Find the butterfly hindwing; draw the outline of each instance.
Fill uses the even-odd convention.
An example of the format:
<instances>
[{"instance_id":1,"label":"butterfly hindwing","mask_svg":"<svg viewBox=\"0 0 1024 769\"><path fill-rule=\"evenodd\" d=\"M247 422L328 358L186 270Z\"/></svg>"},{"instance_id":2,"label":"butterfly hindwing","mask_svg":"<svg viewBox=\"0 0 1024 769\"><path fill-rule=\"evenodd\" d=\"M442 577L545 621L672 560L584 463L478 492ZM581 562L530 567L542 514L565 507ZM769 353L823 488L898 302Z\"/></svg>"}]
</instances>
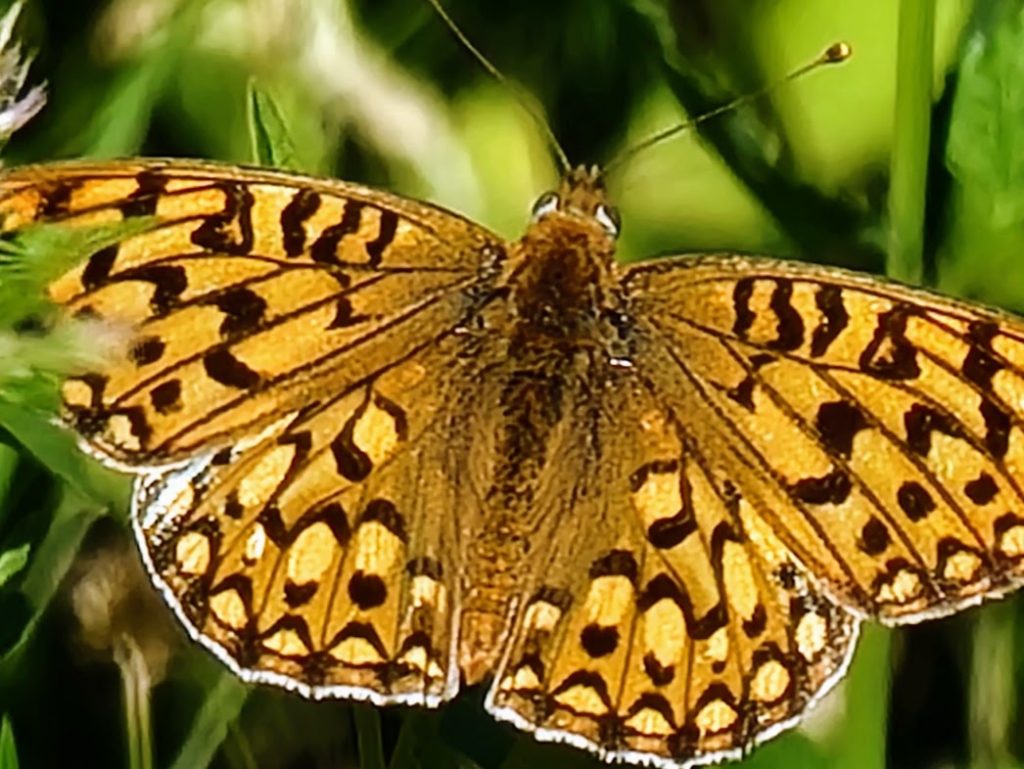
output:
<instances>
[{"instance_id":1,"label":"butterfly hindwing","mask_svg":"<svg viewBox=\"0 0 1024 769\"><path fill-rule=\"evenodd\" d=\"M139 540L158 585L191 633L247 680L278 684L314 697L341 696L391 703L436 704L458 691L458 669L453 650L458 633L458 570L454 519L436 515L436 507L454 509L460 492L447 481L458 472L448 466L452 458L432 437L451 392L447 382L424 375L443 361L425 354L385 373L371 382L284 416L257 438L201 457L175 471L153 475L136 486L134 517Z\"/></svg>"},{"instance_id":2,"label":"butterfly hindwing","mask_svg":"<svg viewBox=\"0 0 1024 769\"><path fill-rule=\"evenodd\" d=\"M649 338L666 360L656 375L671 387L688 389L692 420L721 459L733 468L737 485L770 512L772 526L834 597L861 612L895 622L945 614L1018 585L1024 553L1024 438L1021 403L1024 392L1024 324L1009 316L925 292L824 268L726 257L676 260L634 268L626 278Z\"/></svg>"},{"instance_id":3,"label":"butterfly hindwing","mask_svg":"<svg viewBox=\"0 0 1024 769\"><path fill-rule=\"evenodd\" d=\"M822 597L753 506L695 450L684 423L630 372L610 393L600 423L598 476L579 485L594 488L593 500L576 503L586 527L558 531L554 536L573 552L576 571L561 578L556 567L538 569L542 579L525 593L486 706L495 714L536 732L539 737L580 744L609 759L654 761L667 766L717 760L737 755L792 723L809 703L819 698L845 670L857 633L857 619ZM579 467L560 467L559 472L576 479Z\"/></svg>"}]
</instances>

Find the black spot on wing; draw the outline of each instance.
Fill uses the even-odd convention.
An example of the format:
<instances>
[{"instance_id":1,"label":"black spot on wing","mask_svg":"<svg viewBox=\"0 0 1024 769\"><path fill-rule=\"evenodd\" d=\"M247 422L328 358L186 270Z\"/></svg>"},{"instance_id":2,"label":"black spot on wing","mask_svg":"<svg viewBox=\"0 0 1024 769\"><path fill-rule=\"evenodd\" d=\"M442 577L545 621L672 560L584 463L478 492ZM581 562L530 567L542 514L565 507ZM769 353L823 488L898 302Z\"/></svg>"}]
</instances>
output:
<instances>
[{"instance_id":1,"label":"black spot on wing","mask_svg":"<svg viewBox=\"0 0 1024 769\"><path fill-rule=\"evenodd\" d=\"M913 404L904 415L904 424L907 444L910 450L922 456L927 456L931 449L931 437L933 432L937 431L947 436L959 438L964 434L958 423L950 416L937 411L921 404Z\"/></svg>"},{"instance_id":2,"label":"black spot on wing","mask_svg":"<svg viewBox=\"0 0 1024 769\"><path fill-rule=\"evenodd\" d=\"M1011 423L1010 414L1002 407L986 397L981 401L980 412L984 422L986 431L984 438L984 443L990 455L995 458L1000 459L1008 452L1009 434Z\"/></svg>"},{"instance_id":3,"label":"black spot on wing","mask_svg":"<svg viewBox=\"0 0 1024 769\"><path fill-rule=\"evenodd\" d=\"M374 239L366 243L365 248L368 258L368 262L371 267L379 267L384 252L393 241L397 231L398 217L395 212L387 209L379 209L380 216L378 234Z\"/></svg>"},{"instance_id":4,"label":"black spot on wing","mask_svg":"<svg viewBox=\"0 0 1024 769\"><path fill-rule=\"evenodd\" d=\"M155 215L159 199L167 184L167 178L157 171L147 170L139 173L136 177L137 188L122 201L118 207L123 217L129 218Z\"/></svg>"},{"instance_id":5,"label":"black spot on wing","mask_svg":"<svg viewBox=\"0 0 1024 769\"><path fill-rule=\"evenodd\" d=\"M684 508L672 516L659 519L652 522L647 531L647 537L652 546L658 549L670 549L684 541L689 535L697 530L697 524L692 512Z\"/></svg>"},{"instance_id":6,"label":"black spot on wing","mask_svg":"<svg viewBox=\"0 0 1024 769\"><path fill-rule=\"evenodd\" d=\"M755 282L753 278L742 278L736 281L733 292L733 306L734 314L733 333L742 339L746 338L747 333L753 324L755 316L749 305L753 292Z\"/></svg>"},{"instance_id":7,"label":"black spot on wing","mask_svg":"<svg viewBox=\"0 0 1024 769\"><path fill-rule=\"evenodd\" d=\"M351 538L351 529L346 512L340 503L336 502L326 503L313 514L313 521L320 521L325 523L331 531L336 541L341 547L345 547Z\"/></svg>"},{"instance_id":8,"label":"black spot on wing","mask_svg":"<svg viewBox=\"0 0 1024 769\"><path fill-rule=\"evenodd\" d=\"M284 586L284 595L285 603L291 608L298 608L304 605L310 601L316 593L319 586L317 582L313 581L300 584L287 580Z\"/></svg>"},{"instance_id":9,"label":"black spot on wing","mask_svg":"<svg viewBox=\"0 0 1024 769\"><path fill-rule=\"evenodd\" d=\"M161 414L167 414L181 408L181 384L180 380L172 379L155 386L150 392L150 397L151 403L156 411Z\"/></svg>"},{"instance_id":10,"label":"black spot on wing","mask_svg":"<svg viewBox=\"0 0 1024 769\"><path fill-rule=\"evenodd\" d=\"M237 490L231 490L227 496L223 508L223 512L226 517L235 520L240 520L244 512L244 508L238 498Z\"/></svg>"},{"instance_id":11,"label":"black spot on wing","mask_svg":"<svg viewBox=\"0 0 1024 769\"><path fill-rule=\"evenodd\" d=\"M889 533L884 524L877 518L873 516L862 526L859 546L862 551L871 556L876 556L885 552L891 541Z\"/></svg>"},{"instance_id":12,"label":"black spot on wing","mask_svg":"<svg viewBox=\"0 0 1024 769\"><path fill-rule=\"evenodd\" d=\"M344 328L364 322L371 316L361 313L356 313L349 298L345 296L341 296L336 300L335 307L335 315L330 324L326 327L330 329Z\"/></svg>"},{"instance_id":13,"label":"black spot on wing","mask_svg":"<svg viewBox=\"0 0 1024 769\"><path fill-rule=\"evenodd\" d=\"M607 626L591 623L584 627L580 635L580 643L585 652L592 658L598 658L606 656L614 652L618 645L619 639L618 629L614 626Z\"/></svg>"},{"instance_id":14,"label":"black spot on wing","mask_svg":"<svg viewBox=\"0 0 1024 769\"><path fill-rule=\"evenodd\" d=\"M606 576L624 576L631 582L635 584L638 573L638 565L634 554L628 550L616 549L609 551L592 562L589 572L590 579L595 579Z\"/></svg>"},{"instance_id":15,"label":"black spot on wing","mask_svg":"<svg viewBox=\"0 0 1024 769\"><path fill-rule=\"evenodd\" d=\"M219 329L221 336L229 338L253 330L259 326L267 307L267 303L265 299L247 287L237 286L228 289L215 297L211 302L219 310L225 315Z\"/></svg>"},{"instance_id":16,"label":"black spot on wing","mask_svg":"<svg viewBox=\"0 0 1024 769\"><path fill-rule=\"evenodd\" d=\"M962 364L961 371L964 378L973 383L983 390L991 390L992 379L994 375L1004 367L992 354L992 341L998 334L998 325L991 321L973 321L969 326L967 336L971 344Z\"/></svg>"},{"instance_id":17,"label":"black spot on wing","mask_svg":"<svg viewBox=\"0 0 1024 769\"><path fill-rule=\"evenodd\" d=\"M998 493L999 489L992 476L987 473L981 472L978 477L968 482L964 487L964 493L974 503L980 505L985 505L992 501Z\"/></svg>"},{"instance_id":18,"label":"black spot on wing","mask_svg":"<svg viewBox=\"0 0 1024 769\"><path fill-rule=\"evenodd\" d=\"M220 384L230 387L241 389L246 389L254 387L260 382L261 378L259 374L251 369L235 357L228 349L220 348L206 353L203 358L204 369L209 377Z\"/></svg>"},{"instance_id":19,"label":"black spot on wing","mask_svg":"<svg viewBox=\"0 0 1024 769\"><path fill-rule=\"evenodd\" d=\"M191 239L193 244L208 251L243 256L249 254L253 248L254 236L251 216L255 198L247 185L224 181L214 185L224 194L225 200L224 208L219 212L205 216L203 222L192 232Z\"/></svg>"},{"instance_id":20,"label":"black spot on wing","mask_svg":"<svg viewBox=\"0 0 1024 769\"><path fill-rule=\"evenodd\" d=\"M382 605L387 597L387 588L382 578L375 574L369 574L357 569L352 575L348 584L348 593L350 598L356 606L363 610L367 610Z\"/></svg>"},{"instance_id":21,"label":"black spot on wing","mask_svg":"<svg viewBox=\"0 0 1024 769\"><path fill-rule=\"evenodd\" d=\"M792 305L791 301L793 286L790 280L777 279L769 304L777 319L777 338L765 345L772 349L787 351L798 349L803 344L804 326L802 318Z\"/></svg>"},{"instance_id":22,"label":"black spot on wing","mask_svg":"<svg viewBox=\"0 0 1024 769\"><path fill-rule=\"evenodd\" d=\"M162 340L156 337L146 337L135 341L129 351L129 357L134 364L138 366L150 364L158 361L163 356L166 346Z\"/></svg>"},{"instance_id":23,"label":"black spot on wing","mask_svg":"<svg viewBox=\"0 0 1024 769\"><path fill-rule=\"evenodd\" d=\"M293 541L294 537L298 535L302 530L299 526L290 532L284 522L280 508L274 504L266 504L255 520L262 525L267 536L277 548L282 549Z\"/></svg>"},{"instance_id":24,"label":"black spot on wing","mask_svg":"<svg viewBox=\"0 0 1024 769\"><path fill-rule=\"evenodd\" d=\"M364 204L358 200L350 199L345 202L341 219L338 223L325 228L310 248L310 256L314 262L327 264L336 264L340 262L337 251L340 243L345 236L359 232Z\"/></svg>"},{"instance_id":25,"label":"black spot on wing","mask_svg":"<svg viewBox=\"0 0 1024 769\"><path fill-rule=\"evenodd\" d=\"M84 289L93 290L101 286L109 277L117 256L119 248L117 244L112 244L93 253L89 258L83 271L81 281Z\"/></svg>"},{"instance_id":26,"label":"black spot on wing","mask_svg":"<svg viewBox=\"0 0 1024 769\"><path fill-rule=\"evenodd\" d=\"M935 509L936 505L928 492L917 481L904 481L897 492L897 501L900 508L911 521L920 521Z\"/></svg>"},{"instance_id":27,"label":"black spot on wing","mask_svg":"<svg viewBox=\"0 0 1024 769\"><path fill-rule=\"evenodd\" d=\"M852 453L853 441L856 434L867 426L867 421L859 408L845 401L836 401L821 404L816 415L816 427L822 441L829 450L845 458L849 458Z\"/></svg>"},{"instance_id":28,"label":"black spot on wing","mask_svg":"<svg viewBox=\"0 0 1024 769\"><path fill-rule=\"evenodd\" d=\"M675 666L670 664L668 665L662 665L652 652L647 652L644 657L642 662L644 670L648 677L655 686L663 686L671 682L675 677Z\"/></svg>"},{"instance_id":29,"label":"black spot on wing","mask_svg":"<svg viewBox=\"0 0 1024 769\"><path fill-rule=\"evenodd\" d=\"M829 504L841 504L846 501L851 490L851 483L846 473L841 470L837 469L821 477L810 477L801 479L790 486L790 494L797 500L809 504L818 505Z\"/></svg>"},{"instance_id":30,"label":"black spot on wing","mask_svg":"<svg viewBox=\"0 0 1024 769\"><path fill-rule=\"evenodd\" d=\"M906 325L912 309L905 305L898 305L879 315L873 337L860 356L859 363L861 370L881 379L904 380L917 378L920 374L920 367L917 361L917 351L906 337Z\"/></svg>"},{"instance_id":31,"label":"black spot on wing","mask_svg":"<svg viewBox=\"0 0 1024 769\"><path fill-rule=\"evenodd\" d=\"M849 322L849 316L842 301L842 291L838 286L830 285L822 285L815 295L815 304L823 316L812 333L810 351L811 357L819 357L825 354L832 343L845 329Z\"/></svg>"},{"instance_id":32,"label":"black spot on wing","mask_svg":"<svg viewBox=\"0 0 1024 769\"><path fill-rule=\"evenodd\" d=\"M38 189L40 196L37 217L44 219L60 216L68 212L73 192L80 186L77 182L69 180L57 180L39 185Z\"/></svg>"},{"instance_id":33,"label":"black spot on wing","mask_svg":"<svg viewBox=\"0 0 1024 769\"><path fill-rule=\"evenodd\" d=\"M408 542L404 518L391 501L383 498L371 499L365 508L359 520L360 524L373 521L377 521L404 543Z\"/></svg>"},{"instance_id":34,"label":"black spot on wing","mask_svg":"<svg viewBox=\"0 0 1024 769\"><path fill-rule=\"evenodd\" d=\"M753 412L755 407L753 396L755 385L755 381L753 377L748 375L734 387L725 390L726 395L748 411Z\"/></svg>"},{"instance_id":35,"label":"black spot on wing","mask_svg":"<svg viewBox=\"0 0 1024 769\"><path fill-rule=\"evenodd\" d=\"M282 209L280 220L282 235L282 244L286 254L290 257L300 256L304 251L307 236L304 224L310 217L314 215L321 205L320 195L312 190L301 187L293 196L287 205Z\"/></svg>"},{"instance_id":36,"label":"black spot on wing","mask_svg":"<svg viewBox=\"0 0 1024 769\"><path fill-rule=\"evenodd\" d=\"M335 462L335 466L339 474L346 479L353 482L360 482L368 476L373 466L369 456L355 443L354 432L357 421L363 413L363 409L358 409L348 418L340 433L331 441L331 449Z\"/></svg>"},{"instance_id":37,"label":"black spot on wing","mask_svg":"<svg viewBox=\"0 0 1024 769\"><path fill-rule=\"evenodd\" d=\"M186 270L181 265L149 265L125 270L117 274L116 280L149 282L155 289L150 301L151 309L156 316L164 316L172 309L188 285Z\"/></svg>"},{"instance_id":38,"label":"black spot on wing","mask_svg":"<svg viewBox=\"0 0 1024 769\"><path fill-rule=\"evenodd\" d=\"M751 639L755 639L763 633L766 627L767 621L767 612L763 604L758 603L755 607L750 617L743 620L741 624L745 635Z\"/></svg>"}]
</instances>

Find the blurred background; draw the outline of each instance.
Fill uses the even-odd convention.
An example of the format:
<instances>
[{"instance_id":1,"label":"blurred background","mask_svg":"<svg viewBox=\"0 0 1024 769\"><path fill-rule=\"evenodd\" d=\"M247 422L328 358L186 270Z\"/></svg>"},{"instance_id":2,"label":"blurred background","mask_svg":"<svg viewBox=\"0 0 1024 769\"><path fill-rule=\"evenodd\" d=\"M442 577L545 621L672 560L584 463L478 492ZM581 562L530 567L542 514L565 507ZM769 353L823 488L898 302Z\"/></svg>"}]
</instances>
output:
<instances>
[{"instance_id":1,"label":"blurred background","mask_svg":"<svg viewBox=\"0 0 1024 769\"><path fill-rule=\"evenodd\" d=\"M542 130L523 105L542 113L573 163L605 164L648 135L781 79L840 39L853 46L853 58L786 83L620 165L607 181L623 216L622 259L705 250L760 253L889 274L1011 309L1024 310L1024 16L1019 0L593 0L447 1L451 17L513 85L503 85L488 75L422 0L27 0L15 32L35 57L28 83L48 82L48 106L5 147L6 165L74 157L177 156L255 163L252 104L281 118L294 145L287 166L379 186L456 209L512 239L522 231L534 198L557 181L558 169ZM0 716L0 769L78 766L181 769L491 767L598 767L598 762L573 749L540 745L484 714L481 691L470 690L439 713L306 702L273 690L247 690L183 637L150 589L126 530L127 482L95 468L7 390L0 372ZM891 632L867 626L848 678L799 728L757 750L744 767L785 767L1015 767L1024 751L1020 706L1024 641L1015 635L1024 603L1011 599L944 620ZM0 368L15 366L16 356L4 357L10 329L0 329ZM0 275L0 306L12 296Z\"/></svg>"}]
</instances>

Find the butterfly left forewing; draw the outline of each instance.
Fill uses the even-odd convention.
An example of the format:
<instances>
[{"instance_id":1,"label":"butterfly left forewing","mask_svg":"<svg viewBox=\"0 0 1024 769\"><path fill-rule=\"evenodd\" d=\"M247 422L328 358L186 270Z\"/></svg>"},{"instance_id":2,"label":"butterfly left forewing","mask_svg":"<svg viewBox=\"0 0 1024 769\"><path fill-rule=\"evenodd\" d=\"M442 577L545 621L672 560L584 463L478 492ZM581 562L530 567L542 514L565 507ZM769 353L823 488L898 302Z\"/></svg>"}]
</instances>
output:
<instances>
[{"instance_id":1,"label":"butterfly left forewing","mask_svg":"<svg viewBox=\"0 0 1024 769\"><path fill-rule=\"evenodd\" d=\"M1017 586L1024 552L1024 452L1021 399L1024 389L1024 323L1009 316L920 291L823 268L725 257L675 260L634 268L626 278L638 311L648 324L646 338L665 358L657 377L693 392L694 419L747 496L758 499L771 525L836 599L860 611L891 621L910 621L950 612Z\"/></svg>"},{"instance_id":2,"label":"butterfly left forewing","mask_svg":"<svg viewBox=\"0 0 1024 769\"><path fill-rule=\"evenodd\" d=\"M593 498L574 496L573 521L552 534L574 571L563 575L556 567L538 569L542 578L525 592L486 704L491 711L547 739L575 743L610 759L683 766L733 758L790 724L829 688L845 668L856 637L858 620L820 595L797 567L793 556L728 480L715 472L694 447L683 421L629 372L607 388L597 435L578 434L578 440L600 447L593 479L579 480L580 467L559 467L573 485L593 488Z\"/></svg>"},{"instance_id":3,"label":"butterfly left forewing","mask_svg":"<svg viewBox=\"0 0 1024 769\"><path fill-rule=\"evenodd\" d=\"M51 298L72 314L96 317L129 330L131 339L122 355L102 370L80 373L63 384L65 414L96 452L124 466L151 466L181 459L206 446L227 443L263 427L318 394L345 387L395 363L397 352L427 347L435 336L451 332L464 316L468 303L460 292L478 284L487 260L500 261L501 245L483 229L427 206L353 185L263 171L169 161L130 162L93 165L75 164L19 169L0 178L0 219L7 234L33 223L52 223L75 229L145 217L151 224L102 248L49 286Z\"/></svg>"}]
</instances>

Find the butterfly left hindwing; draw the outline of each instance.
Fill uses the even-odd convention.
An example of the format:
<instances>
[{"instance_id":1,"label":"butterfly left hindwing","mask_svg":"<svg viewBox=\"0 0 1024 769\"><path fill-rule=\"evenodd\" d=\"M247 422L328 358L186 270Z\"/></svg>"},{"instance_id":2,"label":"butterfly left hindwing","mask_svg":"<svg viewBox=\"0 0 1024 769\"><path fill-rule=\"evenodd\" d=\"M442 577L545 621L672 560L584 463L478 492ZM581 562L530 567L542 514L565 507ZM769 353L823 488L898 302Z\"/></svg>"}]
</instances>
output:
<instances>
[{"instance_id":1,"label":"butterfly left hindwing","mask_svg":"<svg viewBox=\"0 0 1024 769\"><path fill-rule=\"evenodd\" d=\"M450 480L460 477L444 448L423 438L452 394L448 381L425 374L441 361L423 354L393 368L366 385L307 406L284 417L256 440L206 455L169 473L154 474L137 486L133 514L139 543L158 585L191 634L247 680L280 685L312 697L343 696L385 703L435 704L457 693L459 670L453 651L458 632L458 564L454 558L455 520L435 516L432 506L459 507L460 493Z\"/></svg>"}]
</instances>

